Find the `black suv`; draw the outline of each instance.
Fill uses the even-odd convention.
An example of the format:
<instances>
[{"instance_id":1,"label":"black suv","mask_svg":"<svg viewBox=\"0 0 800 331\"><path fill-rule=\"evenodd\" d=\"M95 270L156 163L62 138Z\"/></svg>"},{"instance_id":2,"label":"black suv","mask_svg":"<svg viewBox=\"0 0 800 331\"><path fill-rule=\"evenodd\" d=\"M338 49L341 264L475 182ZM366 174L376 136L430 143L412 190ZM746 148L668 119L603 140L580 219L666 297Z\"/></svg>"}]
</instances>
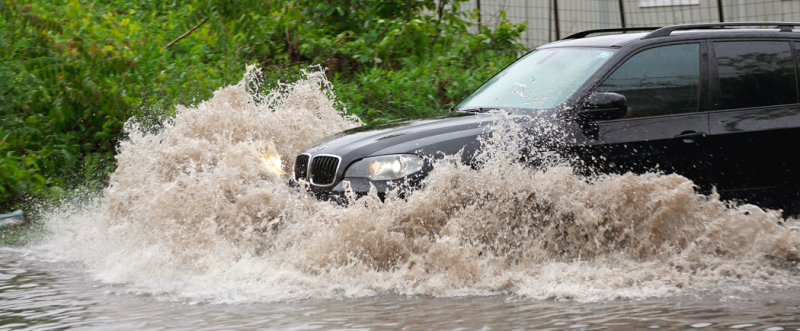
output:
<instances>
[{"instance_id":1,"label":"black suv","mask_svg":"<svg viewBox=\"0 0 800 331\"><path fill-rule=\"evenodd\" d=\"M800 54L800 33L793 31L800 23L757 22L680 25L658 28L610 29L585 31L537 48L514 62L485 83L445 116L388 123L348 130L316 142L295 159L293 181L308 183L312 191L326 195L343 193L347 184L356 192L367 192L372 185L380 192L400 182L418 182L432 166L426 157L436 158L461 152L466 163L479 147L478 138L496 117L487 110L503 109L513 117L532 118L530 132L537 149L557 153L581 161L581 170L611 173L656 171L681 174L693 180L701 191L716 187L724 197L748 199L774 207L785 207L788 202L798 201L798 180L796 139L800 138L800 102L798 95L798 58ZM770 27L755 29L729 28L741 26ZM545 133L536 127L555 127Z\"/></svg>"}]
</instances>

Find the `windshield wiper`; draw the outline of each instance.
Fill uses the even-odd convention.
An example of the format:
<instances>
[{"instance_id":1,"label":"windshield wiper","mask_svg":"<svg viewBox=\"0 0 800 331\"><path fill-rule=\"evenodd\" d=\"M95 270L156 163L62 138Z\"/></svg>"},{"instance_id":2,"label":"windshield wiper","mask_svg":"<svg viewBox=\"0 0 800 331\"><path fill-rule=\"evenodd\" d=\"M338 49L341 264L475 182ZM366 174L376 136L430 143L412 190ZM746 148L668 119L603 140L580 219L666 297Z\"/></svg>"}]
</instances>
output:
<instances>
[{"instance_id":1,"label":"windshield wiper","mask_svg":"<svg viewBox=\"0 0 800 331\"><path fill-rule=\"evenodd\" d=\"M450 108L450 111L466 112L479 113L486 112L494 110L499 110L499 108L486 107L468 108L457 108L454 107Z\"/></svg>"}]
</instances>

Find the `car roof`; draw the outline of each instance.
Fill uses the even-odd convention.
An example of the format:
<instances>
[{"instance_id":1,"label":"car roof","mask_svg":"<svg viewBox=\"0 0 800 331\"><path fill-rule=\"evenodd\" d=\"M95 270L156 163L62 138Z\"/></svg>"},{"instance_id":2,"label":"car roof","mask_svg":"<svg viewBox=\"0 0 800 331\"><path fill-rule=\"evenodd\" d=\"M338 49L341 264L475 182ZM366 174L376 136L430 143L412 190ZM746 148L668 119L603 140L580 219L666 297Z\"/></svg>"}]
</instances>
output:
<instances>
[{"instance_id":1,"label":"car roof","mask_svg":"<svg viewBox=\"0 0 800 331\"><path fill-rule=\"evenodd\" d=\"M543 45L537 48L566 47L613 47L621 45L631 41L640 39L649 33L622 33L620 34L612 34L576 39L564 39Z\"/></svg>"},{"instance_id":2,"label":"car roof","mask_svg":"<svg viewBox=\"0 0 800 331\"><path fill-rule=\"evenodd\" d=\"M770 38L800 38L800 30L786 29L782 27L773 29L713 28L718 24L699 24L695 25L671 26L663 28L653 28L654 32L643 32L627 33L620 31L625 29L591 30L575 34L560 40L537 47L539 49L562 47L620 47L638 40L649 39L664 41L672 39L677 40L700 38L736 38L747 37ZM746 23L719 23L720 27L730 26L741 26ZM585 36L594 33L608 33L616 32L616 33L589 37ZM696 26L700 29L690 29ZM637 28L641 30L646 28Z\"/></svg>"}]
</instances>

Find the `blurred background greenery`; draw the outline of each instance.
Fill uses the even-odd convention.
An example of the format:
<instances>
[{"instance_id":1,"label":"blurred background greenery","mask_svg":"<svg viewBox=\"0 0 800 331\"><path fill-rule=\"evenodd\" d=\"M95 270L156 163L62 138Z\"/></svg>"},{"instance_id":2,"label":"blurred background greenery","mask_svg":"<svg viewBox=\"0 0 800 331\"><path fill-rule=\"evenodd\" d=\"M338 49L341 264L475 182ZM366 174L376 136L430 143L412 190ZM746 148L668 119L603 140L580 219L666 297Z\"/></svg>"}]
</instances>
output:
<instances>
[{"instance_id":1,"label":"blurred background greenery","mask_svg":"<svg viewBox=\"0 0 800 331\"><path fill-rule=\"evenodd\" d=\"M448 109L526 50L518 40L525 26L510 24L504 17L491 26L473 27L474 14L460 10L461 0L263 0L178 0L32 1L0 0L0 214L30 203L59 200L66 192L78 190L97 191L106 185L109 173L115 169L114 155L125 121L133 117L156 119L171 115L176 104L192 105L210 97L217 88L240 81L246 64L259 64L266 85L298 78L301 69L317 64L324 67L335 88L341 107L367 123L437 114ZM191 30L190 34L172 44L175 39Z\"/></svg>"}]
</instances>

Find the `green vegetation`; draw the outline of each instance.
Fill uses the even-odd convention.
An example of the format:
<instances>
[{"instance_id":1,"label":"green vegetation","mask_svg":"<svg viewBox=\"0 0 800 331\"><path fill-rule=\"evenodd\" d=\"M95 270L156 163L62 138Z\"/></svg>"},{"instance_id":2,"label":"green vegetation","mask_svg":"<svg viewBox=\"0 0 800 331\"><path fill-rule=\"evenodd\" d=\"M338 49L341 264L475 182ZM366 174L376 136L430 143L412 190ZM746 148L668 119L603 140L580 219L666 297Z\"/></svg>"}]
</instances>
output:
<instances>
[{"instance_id":1,"label":"green vegetation","mask_svg":"<svg viewBox=\"0 0 800 331\"><path fill-rule=\"evenodd\" d=\"M265 84L296 78L301 69L316 64L326 67L342 106L368 123L406 117L429 115L446 110L525 50L517 41L524 27L503 19L492 28L482 27L475 33L468 33L468 17L458 8L463 0L438 1L428 0L272 0L260 1L202 0L180 1L169 0L39 1L0 0L0 181L0 211L10 210L27 202L60 198L67 191L82 188L92 191L104 187L108 173L114 169L115 146L123 136L123 123L133 116L154 120L170 114L176 104L192 104L209 97L218 87L239 81L246 64L259 64L264 70Z\"/></svg>"},{"instance_id":2,"label":"green vegetation","mask_svg":"<svg viewBox=\"0 0 800 331\"><path fill-rule=\"evenodd\" d=\"M30 224L29 225L19 226L0 230L0 246L21 246L30 243L34 243L41 240L46 235L47 231L41 224Z\"/></svg>"}]
</instances>

